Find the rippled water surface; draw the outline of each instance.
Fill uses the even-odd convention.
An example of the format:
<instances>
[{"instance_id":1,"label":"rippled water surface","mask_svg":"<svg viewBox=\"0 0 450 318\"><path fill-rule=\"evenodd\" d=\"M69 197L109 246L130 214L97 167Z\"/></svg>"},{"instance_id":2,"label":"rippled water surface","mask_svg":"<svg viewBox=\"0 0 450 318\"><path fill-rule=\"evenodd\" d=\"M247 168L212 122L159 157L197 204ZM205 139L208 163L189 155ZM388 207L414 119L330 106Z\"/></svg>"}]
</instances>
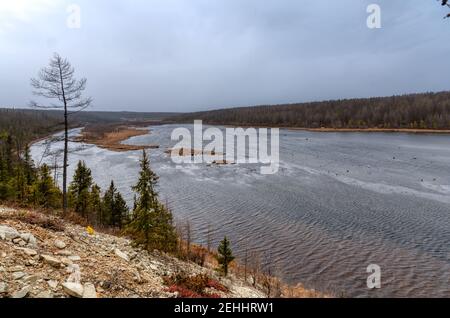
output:
<instances>
[{"instance_id":1,"label":"rippled water surface","mask_svg":"<svg viewBox=\"0 0 450 318\"><path fill-rule=\"evenodd\" d=\"M189 219L193 225L197 242L204 243L208 227L212 228L216 244L225 234L231 238L237 255L243 256L245 245L261 254L264 263L276 264L280 276L292 283L301 282L307 286L358 297L450 296L450 137L443 135L427 135L364 133L321 133L281 130L280 135L280 171L274 175L261 175L257 166L251 165L209 166L205 164L184 166L178 170L163 151L175 144L169 139L174 125L152 127L151 134L132 138L126 143L139 144L159 144L162 148L150 151L153 169L160 175L160 192L162 199L167 201L179 220ZM93 171L94 178L104 190L113 178L121 191L131 202L132 196L130 186L136 182L140 152L115 153L89 145L71 144L74 152L70 157L71 175L77 160L84 159ZM368 291L366 269L369 264L379 264L382 270L382 289ZM44 145L41 141L31 149L36 161L41 161Z\"/></svg>"}]
</instances>

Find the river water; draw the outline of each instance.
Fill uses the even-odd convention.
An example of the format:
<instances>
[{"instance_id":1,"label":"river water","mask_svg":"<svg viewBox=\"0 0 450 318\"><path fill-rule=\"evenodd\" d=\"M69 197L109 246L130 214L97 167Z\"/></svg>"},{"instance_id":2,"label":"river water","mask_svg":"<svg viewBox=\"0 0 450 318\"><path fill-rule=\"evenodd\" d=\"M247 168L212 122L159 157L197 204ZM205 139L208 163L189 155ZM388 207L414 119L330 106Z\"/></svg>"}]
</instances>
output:
<instances>
[{"instance_id":1,"label":"river water","mask_svg":"<svg viewBox=\"0 0 450 318\"><path fill-rule=\"evenodd\" d=\"M242 257L245 250L256 251L260 256L264 265L272 264L279 276L291 283L301 282L308 287L352 297L428 297L433 296L450 297L450 137L445 135L425 135L382 133L328 133L280 130L280 170L275 175L261 175L258 165L209 166L205 164L185 165L178 169L164 151L175 144L170 138L174 125L151 127L151 134L130 138L128 144L160 144L160 149L150 150L152 168L160 177L159 191L162 200L167 201L178 220L189 220L194 230L196 241L205 245L208 229L212 230L215 245L225 234L231 239L235 254ZM112 178L130 203L133 197L131 187L136 181L139 169L140 151L119 153L101 149L95 146L71 143L70 175L78 160L84 160L92 170L96 182L105 190ZM381 267L381 289L367 289L367 268L372 263ZM36 162L52 162L52 157L42 158L45 147L44 141L32 146L32 154ZM62 148L62 143L56 143L52 149Z\"/></svg>"}]
</instances>

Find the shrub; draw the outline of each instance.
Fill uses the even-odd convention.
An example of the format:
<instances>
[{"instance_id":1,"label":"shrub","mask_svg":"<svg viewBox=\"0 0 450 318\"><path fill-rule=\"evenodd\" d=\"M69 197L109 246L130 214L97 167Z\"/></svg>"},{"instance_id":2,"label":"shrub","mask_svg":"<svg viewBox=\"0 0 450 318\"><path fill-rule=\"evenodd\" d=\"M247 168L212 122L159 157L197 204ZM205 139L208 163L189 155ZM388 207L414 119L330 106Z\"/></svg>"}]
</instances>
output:
<instances>
[{"instance_id":1,"label":"shrub","mask_svg":"<svg viewBox=\"0 0 450 318\"><path fill-rule=\"evenodd\" d=\"M173 292L177 291L182 298L197 298L201 297L216 298L220 298L219 294L209 293L205 290L208 288L214 289L218 291L224 292L228 292L228 289L217 281L211 278L204 274L200 274L192 276L188 276L186 273L182 272L165 278L164 279L165 284L169 286L169 292Z\"/></svg>"}]
</instances>

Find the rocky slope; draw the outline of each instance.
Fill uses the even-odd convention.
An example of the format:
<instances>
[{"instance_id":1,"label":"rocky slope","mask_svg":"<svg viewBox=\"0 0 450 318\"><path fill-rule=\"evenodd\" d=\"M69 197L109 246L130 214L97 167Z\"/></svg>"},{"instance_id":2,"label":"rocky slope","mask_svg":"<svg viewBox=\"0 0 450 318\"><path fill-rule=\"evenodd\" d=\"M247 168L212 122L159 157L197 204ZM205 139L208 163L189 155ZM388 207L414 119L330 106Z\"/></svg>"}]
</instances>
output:
<instances>
[{"instance_id":1,"label":"rocky slope","mask_svg":"<svg viewBox=\"0 0 450 318\"><path fill-rule=\"evenodd\" d=\"M162 253L150 252L134 247L128 239L100 233L88 233L86 228L64 222L57 218L33 212L0 207L0 297L25 298L23 297L52 298L81 297L91 298L102 297L180 297L178 288L168 288L167 277L181 275L207 277L211 283L207 287L207 294L216 297L265 297L263 292L250 286L237 277L222 278L211 268L201 267L191 262L186 262Z\"/></svg>"}]
</instances>

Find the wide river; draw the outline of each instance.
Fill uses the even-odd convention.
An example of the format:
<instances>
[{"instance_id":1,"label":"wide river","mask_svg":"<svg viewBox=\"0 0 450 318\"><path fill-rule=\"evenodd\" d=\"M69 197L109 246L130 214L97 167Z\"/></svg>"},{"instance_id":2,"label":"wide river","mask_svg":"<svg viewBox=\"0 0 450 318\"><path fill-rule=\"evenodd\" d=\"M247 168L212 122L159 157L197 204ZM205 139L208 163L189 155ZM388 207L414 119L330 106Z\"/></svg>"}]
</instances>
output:
<instances>
[{"instance_id":1,"label":"wide river","mask_svg":"<svg viewBox=\"0 0 450 318\"><path fill-rule=\"evenodd\" d=\"M450 136L382 133L327 133L280 130L280 170L275 175L261 175L258 167L250 164L215 166L205 164L185 165L178 169L164 151L176 143L169 138L175 126L167 125L151 127L151 134L132 138L125 143L132 144L159 144L161 149L150 150L152 168L160 177L159 188L161 199L168 202L179 222L187 220L191 222L197 242L205 244L209 227L212 231L215 245L225 234L231 239L235 254L242 257L245 249L257 252L265 265L274 264L278 274L291 284L300 282L309 287L353 297L428 297L433 296L450 297ZM138 177L140 151L118 153L83 144L71 143L70 175L78 160L84 160L92 170L96 182L105 190L112 178L131 204L133 196L131 189ZM381 267L381 288L373 290L367 288L367 268L372 263ZM54 161L52 157L43 158L45 143L40 141L31 148L36 163ZM52 149L59 149L62 143L56 143Z\"/></svg>"}]
</instances>

